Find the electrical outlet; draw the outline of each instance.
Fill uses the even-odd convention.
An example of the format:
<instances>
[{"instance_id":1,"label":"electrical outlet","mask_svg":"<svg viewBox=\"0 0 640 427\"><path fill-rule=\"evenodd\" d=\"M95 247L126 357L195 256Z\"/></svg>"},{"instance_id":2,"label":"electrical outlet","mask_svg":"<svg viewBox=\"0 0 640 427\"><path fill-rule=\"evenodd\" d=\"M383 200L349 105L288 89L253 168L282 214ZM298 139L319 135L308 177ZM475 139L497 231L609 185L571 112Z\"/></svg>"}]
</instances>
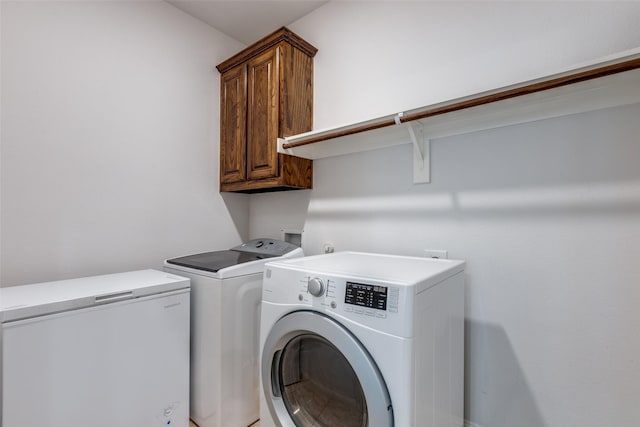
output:
<instances>
[{"instance_id":1,"label":"electrical outlet","mask_svg":"<svg viewBox=\"0 0 640 427\"><path fill-rule=\"evenodd\" d=\"M333 244L329 243L325 243L323 246L325 255L326 254L332 253L334 252L334 248Z\"/></svg>"},{"instance_id":2,"label":"electrical outlet","mask_svg":"<svg viewBox=\"0 0 640 427\"><path fill-rule=\"evenodd\" d=\"M442 250L424 249L422 254L426 257L430 258L443 259L448 259L448 251L446 250Z\"/></svg>"}]
</instances>

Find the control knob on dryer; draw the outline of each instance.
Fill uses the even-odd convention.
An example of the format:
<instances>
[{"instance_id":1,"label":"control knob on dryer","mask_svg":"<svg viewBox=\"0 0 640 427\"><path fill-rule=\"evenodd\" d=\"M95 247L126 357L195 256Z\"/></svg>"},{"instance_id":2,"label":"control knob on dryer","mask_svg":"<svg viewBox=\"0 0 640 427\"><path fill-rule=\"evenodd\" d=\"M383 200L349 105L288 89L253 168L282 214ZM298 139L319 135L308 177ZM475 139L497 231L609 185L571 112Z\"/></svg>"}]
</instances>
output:
<instances>
[{"instance_id":1,"label":"control knob on dryer","mask_svg":"<svg viewBox=\"0 0 640 427\"><path fill-rule=\"evenodd\" d=\"M321 296L324 292L324 285L323 281L319 278L313 278L308 281L308 292L312 295L316 297L317 297Z\"/></svg>"}]
</instances>

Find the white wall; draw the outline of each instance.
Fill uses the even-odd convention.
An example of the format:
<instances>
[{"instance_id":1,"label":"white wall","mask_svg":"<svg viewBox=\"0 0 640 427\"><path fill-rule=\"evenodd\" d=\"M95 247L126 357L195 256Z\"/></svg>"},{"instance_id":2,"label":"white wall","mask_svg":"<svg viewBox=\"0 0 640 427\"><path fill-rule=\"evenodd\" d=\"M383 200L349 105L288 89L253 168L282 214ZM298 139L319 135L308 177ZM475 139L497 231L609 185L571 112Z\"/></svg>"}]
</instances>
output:
<instances>
[{"instance_id":1,"label":"white wall","mask_svg":"<svg viewBox=\"0 0 640 427\"><path fill-rule=\"evenodd\" d=\"M432 141L432 184L412 186L410 145L315 161L313 191L251 195L250 236L279 236L281 227L304 227L303 246L306 254L320 253L324 242L334 243L336 250L359 250L417 255L425 248L449 250L450 257L467 260L467 290L465 415L469 424L486 427L597 426L634 427L640 418L640 342L637 337L640 265L636 260L640 245L640 104ZM332 2L290 26L319 49L315 64L315 127L323 128L382 115L538 76L558 68L640 46L640 2L447 3L423 2L404 3Z\"/></svg>"},{"instance_id":2,"label":"white wall","mask_svg":"<svg viewBox=\"0 0 640 427\"><path fill-rule=\"evenodd\" d=\"M218 191L219 80L215 65L244 46L164 2L20 2L2 1L1 184L1 286L160 266L164 258L232 246L248 236L248 202L245 197L229 195L221 197Z\"/></svg>"},{"instance_id":3,"label":"white wall","mask_svg":"<svg viewBox=\"0 0 640 427\"><path fill-rule=\"evenodd\" d=\"M318 129L369 119L542 76L557 69L635 47L639 45L638 2L603 2L557 1L546 2L436 1L417 2L391 1L339 1L330 3L290 26L319 49L315 58L314 107L314 126Z\"/></svg>"}]
</instances>

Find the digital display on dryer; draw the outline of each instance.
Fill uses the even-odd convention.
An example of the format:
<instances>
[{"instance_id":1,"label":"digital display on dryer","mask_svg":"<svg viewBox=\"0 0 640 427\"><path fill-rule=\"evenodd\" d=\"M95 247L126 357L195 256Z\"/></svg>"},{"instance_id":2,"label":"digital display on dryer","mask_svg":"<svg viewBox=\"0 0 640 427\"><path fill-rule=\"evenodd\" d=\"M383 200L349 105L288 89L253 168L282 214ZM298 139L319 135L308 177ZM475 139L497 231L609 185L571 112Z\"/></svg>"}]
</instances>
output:
<instances>
[{"instance_id":1,"label":"digital display on dryer","mask_svg":"<svg viewBox=\"0 0 640 427\"><path fill-rule=\"evenodd\" d=\"M346 282L345 303L358 306L382 310L386 310L387 300L388 288L383 286Z\"/></svg>"}]
</instances>

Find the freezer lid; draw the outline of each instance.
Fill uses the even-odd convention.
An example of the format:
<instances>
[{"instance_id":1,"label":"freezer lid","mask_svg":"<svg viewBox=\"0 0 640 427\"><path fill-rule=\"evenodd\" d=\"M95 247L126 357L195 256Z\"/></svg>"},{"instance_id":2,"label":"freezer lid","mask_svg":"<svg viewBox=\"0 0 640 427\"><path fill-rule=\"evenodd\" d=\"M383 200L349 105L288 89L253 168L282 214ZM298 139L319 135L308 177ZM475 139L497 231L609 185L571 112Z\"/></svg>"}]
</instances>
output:
<instances>
[{"instance_id":1,"label":"freezer lid","mask_svg":"<svg viewBox=\"0 0 640 427\"><path fill-rule=\"evenodd\" d=\"M195 254L167 260L166 263L215 273L222 269L248 262L282 256L299 248L295 245L279 240L263 238L264 239L255 239L234 247L229 250L217 251Z\"/></svg>"},{"instance_id":2,"label":"freezer lid","mask_svg":"<svg viewBox=\"0 0 640 427\"><path fill-rule=\"evenodd\" d=\"M178 290L188 290L190 286L189 279L164 272L149 269L144 270L41 283L34 284L0 288L0 323L65 311L131 299Z\"/></svg>"}]
</instances>

